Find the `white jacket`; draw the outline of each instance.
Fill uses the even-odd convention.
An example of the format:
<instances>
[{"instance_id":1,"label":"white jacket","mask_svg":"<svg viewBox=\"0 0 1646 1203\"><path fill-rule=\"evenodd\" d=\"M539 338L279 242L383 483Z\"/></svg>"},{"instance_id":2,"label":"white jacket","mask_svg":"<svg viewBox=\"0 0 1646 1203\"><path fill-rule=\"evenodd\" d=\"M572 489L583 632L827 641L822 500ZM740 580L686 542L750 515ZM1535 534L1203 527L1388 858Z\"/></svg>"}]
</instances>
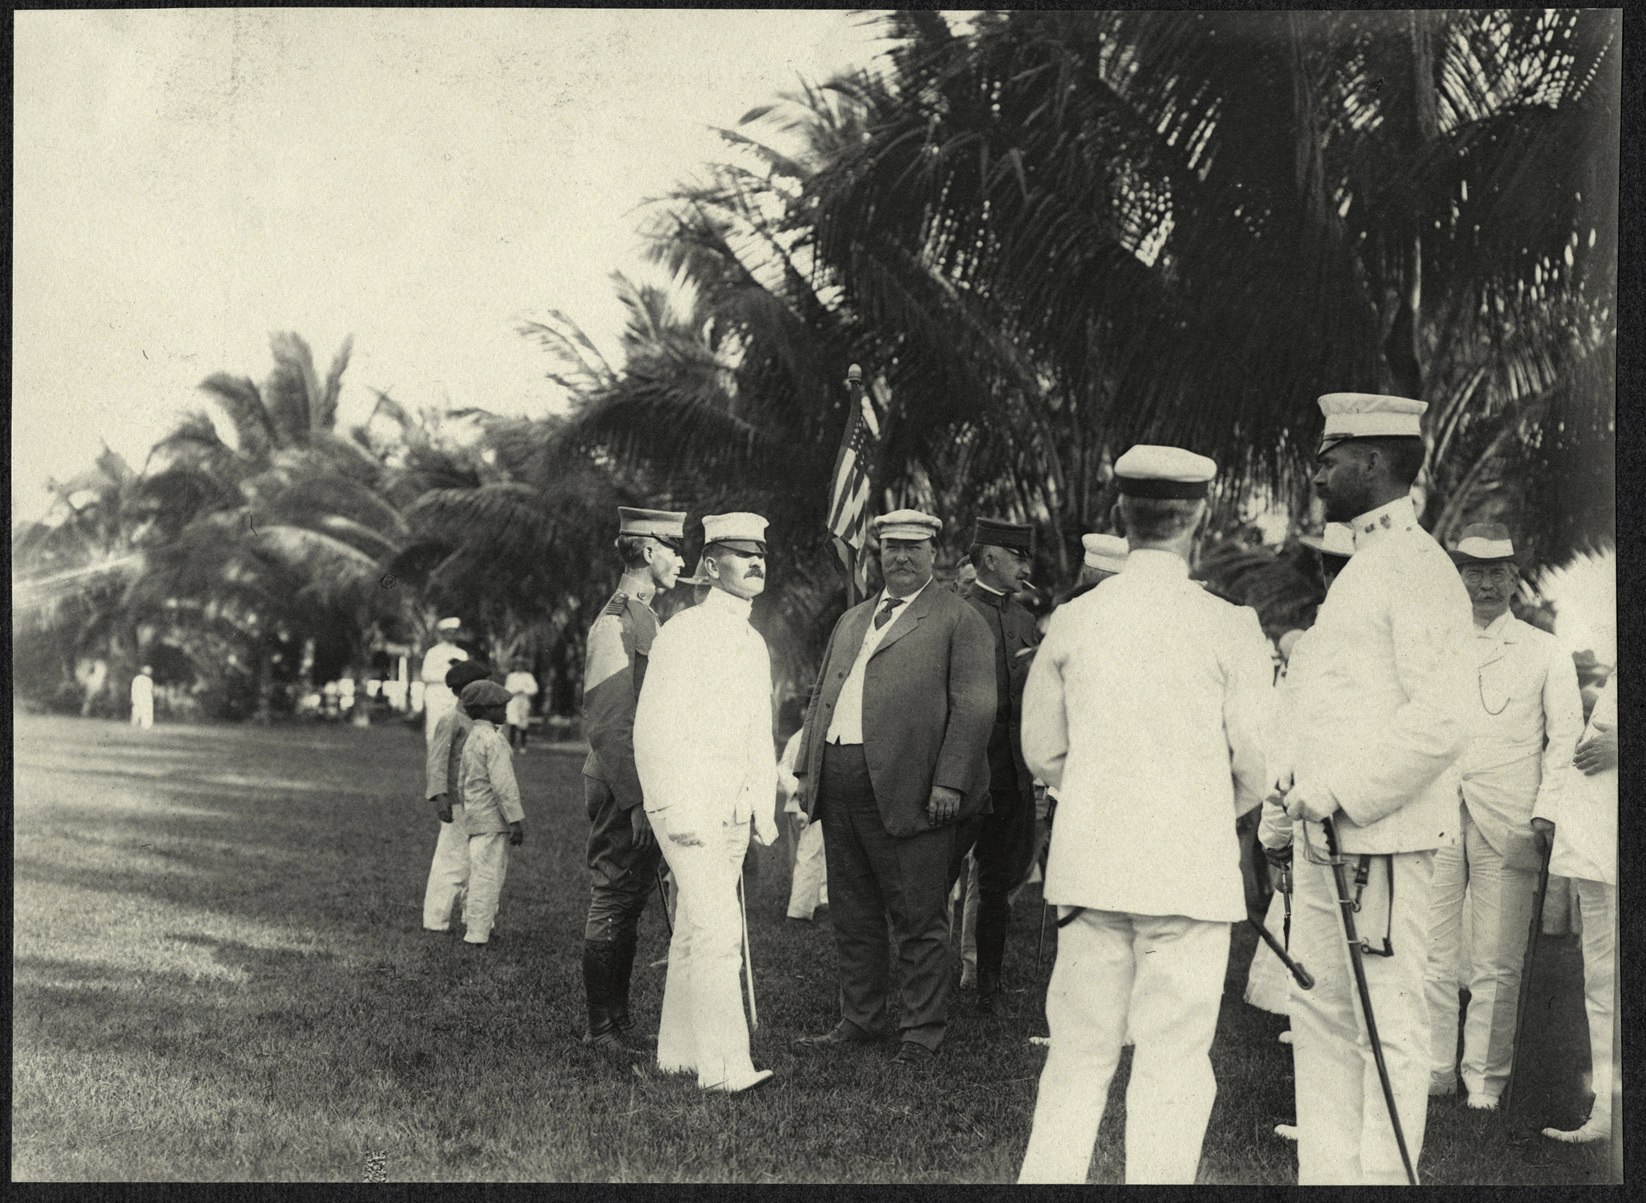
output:
<instances>
[{"instance_id":1,"label":"white jacket","mask_svg":"<svg viewBox=\"0 0 1646 1203\"><path fill-rule=\"evenodd\" d=\"M1337 824L1344 854L1422 851L1454 843L1461 823L1458 759L1474 729L1475 666L1470 655L1473 626L1471 605L1456 568L1439 544L1420 527L1409 499L1403 497L1354 520L1355 554L1333 583L1310 634L1311 681L1307 693L1307 711L1296 726L1295 781L1326 785L1343 808Z\"/></svg>"},{"instance_id":2,"label":"white jacket","mask_svg":"<svg viewBox=\"0 0 1646 1203\"><path fill-rule=\"evenodd\" d=\"M1236 921L1246 916L1235 819L1260 802L1268 782L1264 752L1273 693L1271 657L1255 612L1219 600L1188 579L1186 562L1169 552L1134 548L1123 572L1056 610L1029 674L1023 699L1022 744L1028 767L1058 795L1058 810L1048 861L1045 897L1056 904L1150 915L1178 915L1210 921Z\"/></svg>"},{"instance_id":3,"label":"white jacket","mask_svg":"<svg viewBox=\"0 0 1646 1203\"><path fill-rule=\"evenodd\" d=\"M1539 867L1539 852L1530 823L1533 816L1551 814L1574 771L1570 763L1583 727L1581 697L1572 658L1553 637L1506 612L1484 629L1475 631L1474 648L1477 658L1476 733L1462 756L1462 794L1465 806L1491 847L1513 868L1530 871Z\"/></svg>"},{"instance_id":4,"label":"white jacket","mask_svg":"<svg viewBox=\"0 0 1646 1203\"><path fill-rule=\"evenodd\" d=\"M776 761L773 738L770 658L764 641L748 622L750 603L715 587L701 604L679 613L661 628L652 648L634 719L634 753L646 811L674 831L698 831L751 818L764 843L775 836Z\"/></svg>"}]
</instances>

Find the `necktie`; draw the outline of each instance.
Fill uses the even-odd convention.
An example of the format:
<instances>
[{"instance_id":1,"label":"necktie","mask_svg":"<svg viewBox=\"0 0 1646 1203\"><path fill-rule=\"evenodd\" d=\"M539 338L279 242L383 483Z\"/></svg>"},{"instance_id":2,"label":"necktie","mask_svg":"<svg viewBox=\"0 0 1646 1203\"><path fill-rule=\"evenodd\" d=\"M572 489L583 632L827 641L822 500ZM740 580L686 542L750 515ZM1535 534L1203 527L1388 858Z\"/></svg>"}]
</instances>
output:
<instances>
[{"instance_id":1,"label":"necktie","mask_svg":"<svg viewBox=\"0 0 1646 1203\"><path fill-rule=\"evenodd\" d=\"M892 597L887 597L883 607L875 616L873 621L875 629L881 629L889 622L896 607L904 604L904 599Z\"/></svg>"}]
</instances>

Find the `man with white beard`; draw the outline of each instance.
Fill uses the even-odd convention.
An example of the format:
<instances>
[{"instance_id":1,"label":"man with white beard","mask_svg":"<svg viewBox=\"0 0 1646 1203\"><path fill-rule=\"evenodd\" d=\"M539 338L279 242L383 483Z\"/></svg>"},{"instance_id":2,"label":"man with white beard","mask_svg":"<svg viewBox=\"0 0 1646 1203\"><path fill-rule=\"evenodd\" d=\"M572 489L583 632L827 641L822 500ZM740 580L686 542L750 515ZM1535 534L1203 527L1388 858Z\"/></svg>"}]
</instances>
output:
<instances>
[{"instance_id":1,"label":"man with white beard","mask_svg":"<svg viewBox=\"0 0 1646 1203\"><path fill-rule=\"evenodd\" d=\"M769 846L777 836L774 806L777 777L773 737L770 658L765 642L748 622L752 600L765 589L765 519L747 512L705 516L703 568L712 583L706 599L664 624L656 638L635 715L634 752L646 812L679 889L658 1040L658 1067L665 1072L695 1072L701 1089L736 1094L770 1081L773 1071L754 1068L739 986L743 926L738 890L752 824L756 842Z\"/></svg>"}]
</instances>

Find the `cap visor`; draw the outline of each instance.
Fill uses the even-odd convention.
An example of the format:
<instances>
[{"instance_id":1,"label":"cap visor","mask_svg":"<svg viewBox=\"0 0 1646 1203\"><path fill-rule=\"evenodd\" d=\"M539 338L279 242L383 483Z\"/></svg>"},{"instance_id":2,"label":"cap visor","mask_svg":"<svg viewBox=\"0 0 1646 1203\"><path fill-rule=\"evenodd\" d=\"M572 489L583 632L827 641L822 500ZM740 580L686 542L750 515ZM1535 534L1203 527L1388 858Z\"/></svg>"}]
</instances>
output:
<instances>
[{"instance_id":1,"label":"cap visor","mask_svg":"<svg viewBox=\"0 0 1646 1203\"><path fill-rule=\"evenodd\" d=\"M711 546L718 546L745 553L754 554L765 554L767 549L764 542L750 540L732 539L715 541Z\"/></svg>"}]
</instances>

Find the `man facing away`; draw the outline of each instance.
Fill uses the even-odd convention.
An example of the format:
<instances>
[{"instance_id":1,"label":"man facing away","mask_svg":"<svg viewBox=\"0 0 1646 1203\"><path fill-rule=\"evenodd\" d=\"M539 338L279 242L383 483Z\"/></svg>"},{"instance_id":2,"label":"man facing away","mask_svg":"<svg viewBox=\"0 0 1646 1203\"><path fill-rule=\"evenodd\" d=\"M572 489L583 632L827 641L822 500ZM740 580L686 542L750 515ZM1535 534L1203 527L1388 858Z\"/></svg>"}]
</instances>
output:
<instances>
[{"instance_id":1,"label":"man facing away","mask_svg":"<svg viewBox=\"0 0 1646 1203\"><path fill-rule=\"evenodd\" d=\"M1229 952L1230 924L1246 915L1235 820L1262 800L1272 677L1268 647L1255 612L1218 600L1189 579L1189 558L1206 514L1213 461L1178 447L1137 446L1117 460L1118 509L1131 549L1120 574L1055 611L1027 682L1023 704L1023 749L1029 768L1059 793L1044 895L1060 909L1058 951L1047 997L1050 1044L1019 1182L1085 1183L1110 1084L1128 1029L1135 1046L1126 1103L1125 1182L1193 1183L1216 1087L1210 1060Z\"/></svg>"},{"instance_id":2,"label":"man facing away","mask_svg":"<svg viewBox=\"0 0 1646 1203\"><path fill-rule=\"evenodd\" d=\"M1311 668L1307 710L1295 729L1291 777L1275 782L1293 826L1294 914L1291 954L1311 969L1317 984L1291 996L1300 1184L1404 1184L1406 1177L1357 994L1333 872L1328 863L1320 820L1333 817L1354 898L1366 983L1409 1156L1416 1169L1426 1125L1429 1022L1424 990L1434 851L1456 841L1460 817L1456 761L1473 729L1469 599L1447 554L1419 524L1409 493L1425 457L1420 425L1424 402L1370 394L1337 393L1319 399L1326 421L1313 484L1329 520L1350 524L1354 554L1332 585L1309 636Z\"/></svg>"},{"instance_id":3,"label":"man facing away","mask_svg":"<svg viewBox=\"0 0 1646 1203\"><path fill-rule=\"evenodd\" d=\"M739 982L743 926L739 897L740 875L751 832L763 847L778 837L774 811L777 776L772 726L770 655L762 638L749 623L752 600L765 589L765 519L747 512L705 516L703 566L712 585L704 601L669 620L656 640L635 717L634 752L648 814L678 889L656 1061L663 1072L695 1072L701 1089L735 1094L770 1081L773 1072L753 1068Z\"/></svg>"},{"instance_id":4,"label":"man facing away","mask_svg":"<svg viewBox=\"0 0 1646 1203\"><path fill-rule=\"evenodd\" d=\"M1461 759L1463 811L1460 842L1435 852L1427 989L1431 1031L1431 1095L1450 1095L1457 1090L1459 1006L1457 971L1465 904L1470 910L1472 934L1467 985L1470 993L1460 1066L1470 1108L1494 1110L1510 1075L1522 969L1545 837L1532 826L1534 814L1553 814L1568 778L1570 762L1583 727L1582 704L1573 661L1554 637L1511 614L1510 600L1518 582L1514 544L1506 527L1490 523L1466 526L1452 555L1474 610L1477 728Z\"/></svg>"},{"instance_id":5,"label":"man facing away","mask_svg":"<svg viewBox=\"0 0 1646 1203\"><path fill-rule=\"evenodd\" d=\"M808 1047L832 1048L882 1039L890 1034L887 1008L892 947L900 965L900 1043L894 1061L904 1068L920 1068L934 1057L946 1033L951 987L948 901L962 824L985 811L988 795L987 744L997 705L993 641L983 620L969 604L932 581L939 519L917 511L899 510L875 519L885 589L842 615L831 634L813 692L795 769L807 818L827 823L825 849L833 930L840 967L840 1021L828 1033L799 1040Z\"/></svg>"},{"instance_id":6,"label":"man facing away","mask_svg":"<svg viewBox=\"0 0 1646 1203\"><path fill-rule=\"evenodd\" d=\"M591 880L591 898L584 929L583 968L588 1020L585 1042L615 1054L630 1051L622 1036L635 1025L628 1012L629 989L637 944L637 924L654 884L660 854L646 817L633 746L635 709L659 623L650 603L657 593L672 588L681 571L685 513L619 506L620 529L615 544L623 570L619 587L589 631L584 682L584 729L591 748L583 769L585 800L591 826L587 851Z\"/></svg>"}]
</instances>

